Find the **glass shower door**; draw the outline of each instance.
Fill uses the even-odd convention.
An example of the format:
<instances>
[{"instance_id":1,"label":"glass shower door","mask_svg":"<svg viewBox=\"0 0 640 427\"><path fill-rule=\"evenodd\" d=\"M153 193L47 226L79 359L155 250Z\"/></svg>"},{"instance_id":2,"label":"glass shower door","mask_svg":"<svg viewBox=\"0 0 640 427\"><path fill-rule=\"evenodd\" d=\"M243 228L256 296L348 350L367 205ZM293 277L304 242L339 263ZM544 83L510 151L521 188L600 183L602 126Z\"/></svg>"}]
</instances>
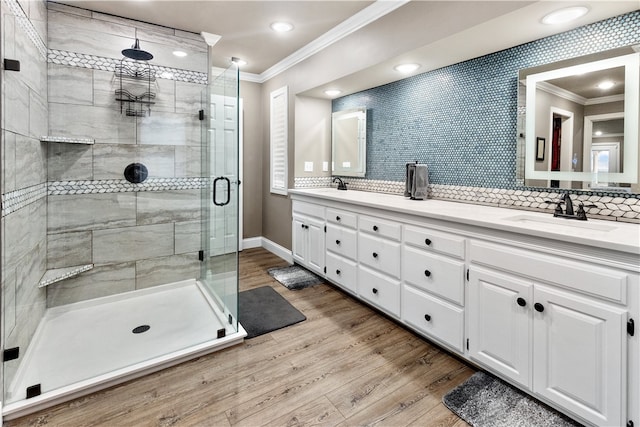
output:
<instances>
[{"instance_id":1,"label":"glass shower door","mask_svg":"<svg viewBox=\"0 0 640 427\"><path fill-rule=\"evenodd\" d=\"M237 66L232 65L207 86L203 93L202 150L203 179L208 184L204 186L202 195L203 227L202 237L203 259L201 274L201 281L224 313L227 324L226 333L237 332L238 304L238 262L239 188L240 183L238 178L239 162L239 106L239 72Z\"/></svg>"}]
</instances>

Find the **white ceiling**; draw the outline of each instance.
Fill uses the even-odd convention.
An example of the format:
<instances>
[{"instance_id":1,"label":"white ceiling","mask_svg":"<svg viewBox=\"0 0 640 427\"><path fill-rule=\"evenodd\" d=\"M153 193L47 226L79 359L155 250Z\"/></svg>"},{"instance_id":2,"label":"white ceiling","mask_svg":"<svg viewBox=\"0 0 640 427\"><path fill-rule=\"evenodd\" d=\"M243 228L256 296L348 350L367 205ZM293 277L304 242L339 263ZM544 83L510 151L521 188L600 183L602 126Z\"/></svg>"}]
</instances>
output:
<instances>
[{"instance_id":1,"label":"white ceiling","mask_svg":"<svg viewBox=\"0 0 640 427\"><path fill-rule=\"evenodd\" d=\"M196 33L206 32L222 36L214 48L215 66L225 68L229 65L231 56L241 58L248 62L243 71L256 74L260 74L278 62L314 40L356 13L370 5L372 1L351 0L333 1L230 1L204 0L198 1L168 0L64 0L58 2L78 7ZM277 21L284 21L294 24L294 30L287 33L276 33L270 29L270 24Z\"/></svg>"},{"instance_id":2,"label":"white ceiling","mask_svg":"<svg viewBox=\"0 0 640 427\"><path fill-rule=\"evenodd\" d=\"M226 68L232 55L246 60L248 64L241 68L246 80L263 81L319 50L358 30L386 44L386 57L373 66L361 67L354 65L354 72L307 91L304 95L324 97L323 90L328 87L340 87L343 95L404 78L392 69L399 62L417 62L423 66L414 73L424 72L514 46L634 10L640 9L640 0L546 0L542 1L508 0L489 1L481 0L443 0L439 1L419 0L354 1L296 0L285 1L203 0L199 1L175 0L68 0L61 3L197 33L204 32L220 35L222 39L213 47L214 65ZM541 24L540 19L550 11L573 5L585 5L591 10L587 15L569 24L550 26ZM268 26L279 19L294 24L294 31L277 35ZM397 34L408 28L412 29L409 43L406 37L400 45L393 45Z\"/></svg>"}]
</instances>

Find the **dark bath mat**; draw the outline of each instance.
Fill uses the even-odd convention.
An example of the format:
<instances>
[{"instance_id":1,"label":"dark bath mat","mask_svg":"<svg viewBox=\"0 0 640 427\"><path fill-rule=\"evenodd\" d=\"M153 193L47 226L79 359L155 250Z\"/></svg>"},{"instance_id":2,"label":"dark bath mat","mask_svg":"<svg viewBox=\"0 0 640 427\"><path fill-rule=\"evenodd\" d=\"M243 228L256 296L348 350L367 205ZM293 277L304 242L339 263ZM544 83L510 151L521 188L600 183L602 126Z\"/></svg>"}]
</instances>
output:
<instances>
[{"instance_id":1,"label":"dark bath mat","mask_svg":"<svg viewBox=\"0 0 640 427\"><path fill-rule=\"evenodd\" d=\"M293 290L297 290L318 284L323 283L323 280L309 271L297 265L291 265L293 266L268 268L267 272L275 279L289 289Z\"/></svg>"},{"instance_id":2,"label":"dark bath mat","mask_svg":"<svg viewBox=\"0 0 640 427\"><path fill-rule=\"evenodd\" d=\"M469 379L446 394L443 398L443 403L452 411L471 425L477 427L576 427L581 425L506 383L484 372L480 371L472 375Z\"/></svg>"},{"instance_id":3,"label":"dark bath mat","mask_svg":"<svg viewBox=\"0 0 640 427\"><path fill-rule=\"evenodd\" d=\"M247 332L247 338L251 338L271 332L306 320L306 317L294 307L284 298L279 293L269 286L265 286L241 292L239 294L239 321Z\"/></svg>"}]
</instances>

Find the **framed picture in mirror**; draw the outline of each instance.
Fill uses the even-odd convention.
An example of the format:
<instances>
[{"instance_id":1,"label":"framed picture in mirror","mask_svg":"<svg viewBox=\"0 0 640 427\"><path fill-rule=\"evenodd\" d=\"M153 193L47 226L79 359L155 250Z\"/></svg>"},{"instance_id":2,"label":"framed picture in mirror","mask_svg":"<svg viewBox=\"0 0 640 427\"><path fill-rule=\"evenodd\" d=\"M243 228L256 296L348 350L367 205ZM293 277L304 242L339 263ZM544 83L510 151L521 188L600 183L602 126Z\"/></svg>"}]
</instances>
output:
<instances>
[{"instance_id":1,"label":"framed picture in mirror","mask_svg":"<svg viewBox=\"0 0 640 427\"><path fill-rule=\"evenodd\" d=\"M545 155L545 146L546 142L545 138L539 137L537 137L536 142L536 160L539 161L544 161Z\"/></svg>"}]
</instances>

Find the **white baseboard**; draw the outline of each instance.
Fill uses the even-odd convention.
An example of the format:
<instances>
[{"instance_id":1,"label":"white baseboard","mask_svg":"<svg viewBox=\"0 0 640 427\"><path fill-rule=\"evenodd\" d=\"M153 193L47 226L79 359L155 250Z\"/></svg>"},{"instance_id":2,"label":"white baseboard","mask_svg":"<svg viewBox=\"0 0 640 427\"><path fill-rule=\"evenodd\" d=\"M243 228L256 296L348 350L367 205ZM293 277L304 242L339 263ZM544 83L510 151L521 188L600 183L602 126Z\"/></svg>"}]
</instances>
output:
<instances>
[{"instance_id":1,"label":"white baseboard","mask_svg":"<svg viewBox=\"0 0 640 427\"><path fill-rule=\"evenodd\" d=\"M266 238L262 237L262 247L283 259L289 263L293 265L293 256L291 251L276 243Z\"/></svg>"},{"instance_id":2,"label":"white baseboard","mask_svg":"<svg viewBox=\"0 0 640 427\"><path fill-rule=\"evenodd\" d=\"M253 248L262 247L262 243L263 239L262 237L251 237L253 238L249 238L243 239L242 245L243 243L243 249L249 249Z\"/></svg>"}]
</instances>

